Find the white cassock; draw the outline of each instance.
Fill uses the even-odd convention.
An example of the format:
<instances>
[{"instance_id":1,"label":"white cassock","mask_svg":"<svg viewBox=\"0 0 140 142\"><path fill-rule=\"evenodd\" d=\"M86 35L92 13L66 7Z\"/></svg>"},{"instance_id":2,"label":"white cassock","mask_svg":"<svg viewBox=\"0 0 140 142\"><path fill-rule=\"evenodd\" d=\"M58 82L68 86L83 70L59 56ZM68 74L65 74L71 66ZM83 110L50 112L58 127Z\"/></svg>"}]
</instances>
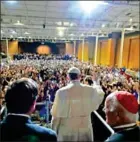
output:
<instances>
[{"instance_id":1,"label":"white cassock","mask_svg":"<svg viewBox=\"0 0 140 142\"><path fill-rule=\"evenodd\" d=\"M54 103L51 111L52 117L52 129L56 131L57 135L58 141L93 141L93 136L91 120L91 112L97 109L101 102L101 100L96 90L96 89L91 86L86 85L82 84L78 81L74 81L67 85L67 86L60 89L56 92L56 95Z\"/></svg>"},{"instance_id":2,"label":"white cassock","mask_svg":"<svg viewBox=\"0 0 140 142\"><path fill-rule=\"evenodd\" d=\"M101 102L102 102L105 94L101 86L99 85L95 82L94 83L93 88L95 88L97 92ZM99 103L99 105L100 105L100 104Z\"/></svg>"}]
</instances>

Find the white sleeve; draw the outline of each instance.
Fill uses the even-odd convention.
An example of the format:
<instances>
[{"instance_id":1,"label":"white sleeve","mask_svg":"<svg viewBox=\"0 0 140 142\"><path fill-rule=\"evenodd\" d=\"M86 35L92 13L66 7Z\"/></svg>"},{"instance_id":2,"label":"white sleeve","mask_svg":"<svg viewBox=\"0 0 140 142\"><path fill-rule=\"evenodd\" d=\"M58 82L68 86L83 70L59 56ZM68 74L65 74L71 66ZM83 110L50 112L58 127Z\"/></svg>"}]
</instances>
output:
<instances>
[{"instance_id":1,"label":"white sleeve","mask_svg":"<svg viewBox=\"0 0 140 142\"><path fill-rule=\"evenodd\" d=\"M93 102L94 106L93 104L94 108L94 110L93 111L98 109L98 108L102 101L104 96L103 95L104 92L101 92L103 91L96 88L92 88L94 89Z\"/></svg>"},{"instance_id":2,"label":"white sleeve","mask_svg":"<svg viewBox=\"0 0 140 142\"><path fill-rule=\"evenodd\" d=\"M103 99L105 94L103 90L100 85L94 85L93 88L96 89L97 93L99 97L99 105L100 105Z\"/></svg>"}]
</instances>

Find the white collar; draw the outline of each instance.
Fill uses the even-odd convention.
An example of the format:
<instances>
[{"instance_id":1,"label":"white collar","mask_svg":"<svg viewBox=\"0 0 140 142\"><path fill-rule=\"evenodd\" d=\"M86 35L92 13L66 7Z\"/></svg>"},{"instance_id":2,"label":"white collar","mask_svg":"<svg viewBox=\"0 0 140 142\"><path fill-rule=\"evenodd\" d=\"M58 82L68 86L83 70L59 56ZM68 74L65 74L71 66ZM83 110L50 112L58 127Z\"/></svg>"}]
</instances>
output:
<instances>
[{"instance_id":1,"label":"white collar","mask_svg":"<svg viewBox=\"0 0 140 142\"><path fill-rule=\"evenodd\" d=\"M78 80L73 80L71 81L70 82L70 83L75 84L80 84L80 81Z\"/></svg>"},{"instance_id":2,"label":"white collar","mask_svg":"<svg viewBox=\"0 0 140 142\"><path fill-rule=\"evenodd\" d=\"M8 113L8 115L18 116L22 116L30 118L30 116L26 114L20 114L12 113Z\"/></svg>"},{"instance_id":3,"label":"white collar","mask_svg":"<svg viewBox=\"0 0 140 142\"><path fill-rule=\"evenodd\" d=\"M131 124L127 124L114 127L112 128L125 128L129 127L134 126L137 124L135 123L129 123Z\"/></svg>"}]
</instances>

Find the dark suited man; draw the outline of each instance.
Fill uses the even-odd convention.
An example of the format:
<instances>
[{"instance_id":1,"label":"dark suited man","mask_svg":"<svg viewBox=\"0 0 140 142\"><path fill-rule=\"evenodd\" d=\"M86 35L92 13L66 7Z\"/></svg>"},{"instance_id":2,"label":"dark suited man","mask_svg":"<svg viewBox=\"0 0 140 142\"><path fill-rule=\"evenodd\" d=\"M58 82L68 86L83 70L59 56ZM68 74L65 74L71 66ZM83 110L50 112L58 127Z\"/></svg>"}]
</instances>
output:
<instances>
[{"instance_id":1,"label":"dark suited man","mask_svg":"<svg viewBox=\"0 0 140 142\"><path fill-rule=\"evenodd\" d=\"M8 114L4 121L0 123L0 141L36 141L34 142L43 141L57 141L57 138L55 133L53 130L33 124L30 118L30 114L34 111L36 102L36 98L38 93L38 86L34 80L26 78L22 78L11 84L8 89L5 96L6 103Z\"/></svg>"},{"instance_id":2,"label":"dark suited man","mask_svg":"<svg viewBox=\"0 0 140 142\"><path fill-rule=\"evenodd\" d=\"M134 96L134 95L124 91L119 91L117 92L111 93L106 99L105 104L105 108L106 118L106 122L114 129L115 133L109 137L106 141L111 142L122 142L135 141L140 141L140 129L136 124L136 120L138 116L137 114L138 112L138 103Z\"/></svg>"}]
</instances>

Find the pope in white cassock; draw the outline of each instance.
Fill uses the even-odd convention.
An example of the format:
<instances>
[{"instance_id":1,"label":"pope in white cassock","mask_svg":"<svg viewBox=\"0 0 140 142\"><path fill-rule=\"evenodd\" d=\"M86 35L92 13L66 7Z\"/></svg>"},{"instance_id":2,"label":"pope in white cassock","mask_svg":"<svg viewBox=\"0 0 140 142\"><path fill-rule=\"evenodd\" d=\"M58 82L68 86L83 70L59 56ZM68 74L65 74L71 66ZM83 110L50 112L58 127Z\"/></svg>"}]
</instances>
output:
<instances>
[{"instance_id":1,"label":"pope in white cassock","mask_svg":"<svg viewBox=\"0 0 140 142\"><path fill-rule=\"evenodd\" d=\"M96 110L100 104L102 100L98 94L96 89L90 86L86 85L80 83L80 71L77 67L73 67L68 70L68 75L71 82L65 87L62 88L57 91L56 94L55 100L51 111L52 116L52 120L51 125L52 123L52 129L56 131L58 136L58 141L93 141L93 137L92 126L90 116L92 111Z\"/></svg>"}]
</instances>

